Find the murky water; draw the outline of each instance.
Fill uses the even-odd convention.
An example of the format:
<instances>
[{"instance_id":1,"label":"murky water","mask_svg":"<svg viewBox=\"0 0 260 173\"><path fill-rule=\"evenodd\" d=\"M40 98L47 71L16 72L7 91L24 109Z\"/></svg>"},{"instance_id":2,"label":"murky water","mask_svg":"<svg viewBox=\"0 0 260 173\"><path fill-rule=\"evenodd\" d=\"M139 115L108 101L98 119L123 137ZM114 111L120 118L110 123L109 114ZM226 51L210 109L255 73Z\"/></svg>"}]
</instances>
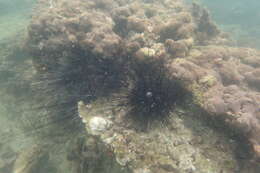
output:
<instances>
[{"instance_id":1,"label":"murky water","mask_svg":"<svg viewBox=\"0 0 260 173\"><path fill-rule=\"evenodd\" d=\"M48 37L59 35L62 31L56 31L55 25L51 28L38 28L38 23L31 17L43 14L43 18L49 15L43 10L36 11L37 3L50 9L58 8L59 2L55 0L42 1L30 0L0 0L0 173L101 173L95 164L95 170L86 160L92 157L97 157L86 152L79 141L85 138L85 129L84 124L78 115L77 102L82 101L89 103L112 93L117 93L118 86L124 87L128 81L121 82L122 78L132 78L132 74L126 77L123 70L117 66L126 65L120 61L117 65L108 59L110 51L117 48L111 44L116 37L103 43L104 36L97 36L101 43L99 47L91 47L97 55L84 53L84 48L88 46L89 42L82 42L83 46L78 49L74 36L64 32L72 43L68 43L64 40L52 40ZM168 172L192 173L196 171L195 166L189 162L197 163L197 170L202 170L206 173L223 173L227 171L234 171L234 173L257 173L254 168L248 169L250 164L248 160L252 157L247 145L243 143L242 148L247 151L236 152L235 148L239 148L240 142L236 134L225 134L221 133L222 126L216 126L204 120L194 120L195 113L191 112L186 104L181 110L180 116L172 121L177 126L172 128L179 132L173 135L171 129L166 129L164 134L158 135L174 137L178 143L185 143L188 147L179 152L181 160L176 161L177 168L171 169L169 165L162 165ZM232 40L231 46L260 48L260 1L254 0L247 2L240 0L224 1L200 0L199 3L208 8L213 19L219 28L228 34ZM122 22L122 28L112 28L118 37L129 38L136 34L133 38L144 43L143 54L138 55L139 59L156 56L155 50L162 46L159 44L151 48L147 48L156 36L150 36L143 39L144 33L151 33L153 29L149 28L143 32L143 26L137 26L141 20L137 22L128 25ZM157 104L165 104L165 100L152 95L158 93L167 98L162 86L159 92L155 89L158 83L152 83L144 77L142 81L149 81L135 88L135 92L141 96L145 90L145 99L133 99L140 104L137 110L153 114L153 107L162 107ZM83 11L79 26L73 26L73 20L63 25L70 28L69 32L85 31L89 32L89 25L80 24L86 22L100 32L105 32L101 29L109 20L100 14L100 9L110 9L106 5L113 2L100 0L98 5L92 5L98 10L91 12L98 16L96 20L104 19L101 24L93 22L88 23L88 18L94 18L90 15L85 20ZM52 22L58 25L60 21L74 13L76 4L69 2L67 6L63 0L64 9L60 8ZM161 14L166 21L168 16L162 10L154 14L154 7L144 13L137 13L130 21L136 18L147 18L155 21L159 19L152 19L153 15ZM35 34L34 29L45 34L40 36L31 37L27 34ZM103 60L95 60L103 51L108 53ZM105 103L100 107L113 107L113 99L110 103ZM125 37L126 31L123 27L128 27L133 30ZM141 46L133 44L127 48L134 50ZM84 73L94 73L89 78L80 75ZM149 7L154 1L146 0L144 4ZM149 102L149 111L142 109ZM122 10L122 14L130 15L131 12ZM256 62L254 67L259 69L260 62ZM190 56L185 52L181 52L180 56ZM87 66L81 65L89 61L93 63ZM68 56L66 50L70 48L72 53ZM118 57L129 57L133 55L118 55ZM215 154L223 158L214 160ZM219 162L226 164L222 167L218 167ZM115 23L123 19L115 17ZM37 55L46 59L37 60ZM143 90L145 85L154 85ZM57 62L55 58L65 56ZM75 56L75 60L71 60L66 56L71 57ZM254 92L259 94L259 90L254 88ZM156 136L157 130L150 132ZM184 165L187 169L182 169L180 163ZM206 141L203 145L199 144L202 140ZM171 42L165 39L165 45ZM189 141L195 141L194 147ZM33 45L25 45L29 43L37 43ZM186 118L186 114L194 118ZM167 29L164 34L167 39ZM49 61L49 56L55 60ZM146 75L152 75L149 70ZM194 154L187 154L190 150ZM62 43L71 45L67 47ZM167 5L167 0L162 0ZM69 8L71 3L74 8ZM90 57L86 62L85 57ZM178 111L170 114L178 114ZM197 117L203 117L202 113ZM160 143L168 142L168 139ZM197 161L191 160L197 157ZM42 39L39 44L37 40ZM175 31L169 34L176 34ZM43 47L50 44L50 47ZM200 136L201 140L195 137ZM122 0L122 4L127 2ZM140 8L137 4L135 8Z\"/></svg>"},{"instance_id":2,"label":"murky water","mask_svg":"<svg viewBox=\"0 0 260 173\"><path fill-rule=\"evenodd\" d=\"M260 23L258 19L260 18L260 13L258 9L260 5L259 1L255 0L248 1L236 0L225 1L223 0L216 1L206 0L202 0L198 2L200 2L206 6L210 10L211 14L214 19L222 29L230 34L233 39L237 41L237 46L242 46L247 47L258 48L259 50L260 30L259 32Z\"/></svg>"}]
</instances>

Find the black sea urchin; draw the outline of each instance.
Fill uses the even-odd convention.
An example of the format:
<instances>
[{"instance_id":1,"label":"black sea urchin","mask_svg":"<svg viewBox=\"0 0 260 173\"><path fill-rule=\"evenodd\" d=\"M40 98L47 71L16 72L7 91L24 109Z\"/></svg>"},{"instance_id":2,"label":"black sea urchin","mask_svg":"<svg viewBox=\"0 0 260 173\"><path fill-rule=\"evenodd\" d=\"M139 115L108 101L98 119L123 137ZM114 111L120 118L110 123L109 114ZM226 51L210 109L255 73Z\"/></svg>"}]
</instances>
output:
<instances>
[{"instance_id":1,"label":"black sea urchin","mask_svg":"<svg viewBox=\"0 0 260 173\"><path fill-rule=\"evenodd\" d=\"M111 58L98 57L92 54L88 54L78 50L74 50L73 54L68 57L62 57L63 59L43 72L41 72L37 75L33 85L36 94L37 104L35 107L40 111L48 111L48 114L43 115L44 123L40 126L46 126L46 124L58 124L58 127L62 127L66 129L70 129L78 126L79 122L77 121L78 117L77 103L80 101L87 103L99 97L103 97L117 90L123 84L124 74L123 65ZM39 119L41 118L36 116L35 118Z\"/></svg>"},{"instance_id":2,"label":"black sea urchin","mask_svg":"<svg viewBox=\"0 0 260 173\"><path fill-rule=\"evenodd\" d=\"M130 80L131 84L125 97L125 104L129 109L129 114L136 120L140 122L146 123L152 120L163 120L177 103L181 103L184 99L187 94L187 92L178 80L171 78L164 64L164 60L149 60L145 62L135 62L133 65L133 71Z\"/></svg>"}]
</instances>

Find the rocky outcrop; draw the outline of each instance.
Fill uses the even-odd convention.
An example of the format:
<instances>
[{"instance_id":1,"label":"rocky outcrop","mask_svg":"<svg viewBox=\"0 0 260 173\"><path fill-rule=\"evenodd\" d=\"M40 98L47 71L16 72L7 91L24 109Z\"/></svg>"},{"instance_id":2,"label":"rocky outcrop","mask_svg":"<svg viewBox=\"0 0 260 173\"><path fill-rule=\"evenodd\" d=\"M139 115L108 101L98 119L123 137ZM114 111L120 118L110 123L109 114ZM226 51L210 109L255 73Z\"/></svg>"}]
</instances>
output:
<instances>
[{"instance_id":1,"label":"rocky outcrop","mask_svg":"<svg viewBox=\"0 0 260 173\"><path fill-rule=\"evenodd\" d=\"M136 0L102 0L96 1L92 0L54 1L39 3L39 13L35 14L28 29L28 35L26 47L33 57L34 66L40 74L60 74L61 70L65 65L66 73L62 71L59 86L71 90L72 86L80 86L75 88L76 96L90 93L84 93L88 88L88 83L93 83L97 86L103 85L102 78L114 79L119 72L101 65L109 60L109 66L120 67L119 73L125 75L113 84L122 83L117 89L119 96L115 99L108 99L109 107L113 107L114 100L120 101L125 96L120 92L125 89L127 94L133 89L144 89L134 93L140 93L141 99L134 99L146 108L137 108L146 113L152 111L157 101L161 101L161 94L165 95L160 86L170 79L181 85L190 95L188 104L200 106L200 112L206 112L207 116L219 120L218 123L223 123L225 128L246 138L253 153L252 159L259 162L260 154L260 126L259 107L260 100L259 87L260 81L259 77L260 69L259 64L260 54L257 50L227 46L230 42L211 20L208 11L195 4L191 7L186 6L181 0L146 1ZM87 133L96 137L100 141L113 149L116 161L123 167L127 167L134 172L188 172L203 172L202 162L206 162L206 158L189 146L194 138L190 136L188 141L182 140L180 136L171 136L175 133L175 125L171 129L161 128L162 132L157 131L154 121L149 133L139 132L136 124L128 118L130 111L123 106L122 112L118 111L101 113L97 116L95 110L85 110L83 102L79 106L79 114L86 125ZM142 68L149 64L155 64L159 62L163 62L162 70L167 78ZM89 105L107 106L107 103L102 102L103 98L95 97L95 102ZM232 164L232 168L216 168L220 173L224 169L228 172L236 170ZM178 113L178 102L174 102L173 106ZM81 97L75 97L73 101L80 101ZM169 90L177 98L178 94L174 94L175 90ZM169 123L180 125L176 120ZM211 161L208 167L215 168ZM91 69L98 69L96 73L92 73ZM222 165L218 159L214 164ZM202 161L195 166L196 160ZM189 152L181 152L186 148ZM183 114L189 116L189 111ZM156 90L157 83L160 91ZM172 112L163 110L158 112ZM148 121L146 128L150 127ZM154 87L148 87L150 83ZM159 77L154 80L153 76ZM132 86L137 83L138 87ZM154 141L159 143L160 148ZM176 137L176 141L171 141ZM99 87L91 87L95 89ZM194 141L198 141L197 137Z\"/></svg>"}]
</instances>

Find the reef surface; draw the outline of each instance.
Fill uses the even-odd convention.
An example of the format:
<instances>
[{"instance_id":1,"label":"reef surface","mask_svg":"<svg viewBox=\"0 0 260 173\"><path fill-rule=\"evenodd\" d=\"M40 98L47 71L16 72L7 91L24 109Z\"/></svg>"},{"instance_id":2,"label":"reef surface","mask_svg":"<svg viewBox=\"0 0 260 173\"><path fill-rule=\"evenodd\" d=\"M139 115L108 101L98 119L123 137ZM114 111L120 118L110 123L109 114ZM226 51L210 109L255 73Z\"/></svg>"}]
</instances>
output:
<instances>
[{"instance_id":1,"label":"reef surface","mask_svg":"<svg viewBox=\"0 0 260 173\"><path fill-rule=\"evenodd\" d=\"M40 80L33 83L32 88L38 89L39 93L47 95L43 104L47 108L58 102L59 109L70 109L78 111L78 116L86 126L86 139L76 142L75 149L68 155L68 159L72 164L76 172L83 169L87 172L132 172L136 173L193 172L242 172L253 173L259 171L260 148L260 77L260 52L254 49L234 47L226 34L220 31L211 19L207 10L194 3L190 5L185 4L180 0L163 0L159 1L137 0L91 0L87 1L79 0L68 1L64 0L38 1L37 12L32 17L24 47L32 58L32 67L35 71L31 80ZM74 121L75 116L68 116L68 120Z\"/></svg>"}]
</instances>

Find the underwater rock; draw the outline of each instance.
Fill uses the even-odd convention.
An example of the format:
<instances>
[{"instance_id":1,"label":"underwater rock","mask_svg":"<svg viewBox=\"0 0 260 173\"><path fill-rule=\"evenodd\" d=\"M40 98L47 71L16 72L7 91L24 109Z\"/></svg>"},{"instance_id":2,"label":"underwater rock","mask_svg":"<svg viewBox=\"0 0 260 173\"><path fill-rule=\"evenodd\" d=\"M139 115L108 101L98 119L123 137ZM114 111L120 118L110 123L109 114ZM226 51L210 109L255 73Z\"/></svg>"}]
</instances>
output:
<instances>
[{"instance_id":1,"label":"underwater rock","mask_svg":"<svg viewBox=\"0 0 260 173\"><path fill-rule=\"evenodd\" d=\"M99 117L94 117L89 120L89 125L90 133L93 134L101 133L108 129L111 125L111 122L103 118Z\"/></svg>"},{"instance_id":2,"label":"underwater rock","mask_svg":"<svg viewBox=\"0 0 260 173\"><path fill-rule=\"evenodd\" d=\"M91 107L80 102L79 105L79 114L84 117L89 116L94 116L103 112L103 117L109 117L114 124L111 129L103 132L102 135L96 136L92 139L94 143L101 143L110 148L113 154L110 156L123 168L128 168L128 172L149 172L153 173L160 172L178 172L183 173L193 171L204 172L210 170L217 172L221 170L231 171L235 169L235 163L231 155L227 156L220 149L214 149L208 152L209 156L206 157L204 155L207 151L204 151L203 148L212 146L214 140L219 141L218 145L223 145L226 147L231 144L225 144L217 139L214 132L203 125L191 115L186 120L181 117L180 114L186 115L191 113L186 112L180 109L174 113L170 114L166 124L160 121L150 122L151 124L148 129L143 132L135 129L135 122L127 114L127 107L114 107L113 110L104 108L113 106L116 102L121 101L112 97L92 102ZM199 123L196 125L192 124L201 131L199 139L184 123L195 123L193 122ZM234 165L229 167L221 166L220 162L227 159ZM91 136L91 132L86 128L86 134ZM216 155L221 155L220 159L215 159ZM95 159L96 155L93 156L89 155ZM100 159L105 158L100 156ZM224 151L229 153L231 151ZM200 141L197 144L196 141ZM204 146L201 148L198 146Z\"/></svg>"},{"instance_id":3,"label":"underwater rock","mask_svg":"<svg viewBox=\"0 0 260 173\"><path fill-rule=\"evenodd\" d=\"M162 42L166 40L167 39L177 40L184 39L191 37L194 29L192 22L192 19L189 13L183 12L184 13L178 14L175 18L173 15L173 18L160 26L157 26L157 31L160 36L160 38L162 41Z\"/></svg>"},{"instance_id":4,"label":"underwater rock","mask_svg":"<svg viewBox=\"0 0 260 173\"><path fill-rule=\"evenodd\" d=\"M145 47L140 49L136 52L135 57L139 60L144 61L148 59L149 58L150 58L154 57L156 53L154 49Z\"/></svg>"},{"instance_id":5,"label":"underwater rock","mask_svg":"<svg viewBox=\"0 0 260 173\"><path fill-rule=\"evenodd\" d=\"M50 4L41 1L39 7L40 13L32 17L31 23L28 29L28 36L25 48L35 57L34 60L35 65L45 69L54 68L49 66L56 66L66 58L73 57L75 52L80 51L86 54L92 54L97 57L116 58L126 54L126 50L131 50L127 54L134 53L135 49L127 49L131 42L136 41L140 45L133 46L138 48L143 47L152 47L153 44L164 43L168 38L176 41L177 51L174 53L178 56L187 56L187 48L190 49L193 41L197 41L194 30L195 22L190 11L181 11L180 8L185 6L179 1L166 1L162 3L156 2L147 4L140 1L132 1L126 5L123 1L116 2L107 0L95 1L90 1L86 2L81 0L76 0L70 3L61 1L54 3L53 8L44 8ZM149 8L155 11L153 16L146 15ZM140 41L137 41L136 35L139 34ZM183 41L177 42L183 39L188 39Z\"/></svg>"},{"instance_id":6,"label":"underwater rock","mask_svg":"<svg viewBox=\"0 0 260 173\"><path fill-rule=\"evenodd\" d=\"M199 80L201 78L207 74L205 70L198 65L197 65L194 63L185 59L179 59L177 58L167 65L172 76L177 77L175 78L181 79L185 81L190 81L190 82Z\"/></svg>"},{"instance_id":7,"label":"underwater rock","mask_svg":"<svg viewBox=\"0 0 260 173\"><path fill-rule=\"evenodd\" d=\"M146 21L143 20L133 16L129 17L127 19L127 30L131 31L140 32L140 33L145 31L147 26L147 25Z\"/></svg>"},{"instance_id":8,"label":"underwater rock","mask_svg":"<svg viewBox=\"0 0 260 173\"><path fill-rule=\"evenodd\" d=\"M106 144L113 149L113 158L123 167L128 167L131 171L148 170L152 172L175 172L203 171L220 172L234 172L236 162L230 153L226 155L219 150L212 153L207 153L212 160L207 160L200 149L199 154L191 145L192 138L197 138L191 135L194 131L186 129L182 123L183 119L173 120L171 129L157 127L160 122L148 126L152 128L148 133L144 133L138 126L147 126L124 118L132 107L124 108L119 112L107 111L97 111L107 106L111 108L114 100L110 100L110 96L129 89L129 80L132 76L136 63L162 60L166 63L161 66L162 71L167 71L172 81L179 81L184 88L194 96L189 98L190 104L199 106L206 116L218 120L217 124L221 124L232 134L234 130L238 135L246 138L255 156L256 160L260 158L259 149L259 105L260 101L259 90L259 66L257 62L260 56L259 52L251 49L230 47L225 44L226 38L212 21L207 10L194 3L191 10L180 0L145 1L135 0L122 0L112 1L108 0L90 1L77 0L71 1L61 0L55 2L52 8L47 8L49 4L43 1L39 5L39 13L35 14L28 29L28 36L25 47L31 54L33 58L33 65L39 74L58 74L65 82L59 86L63 87L69 80L68 91L76 84L75 95L89 95L81 91L90 91L91 95L97 87L86 85L100 79L113 79L119 77L115 74L122 73L126 75L119 79L114 84L123 83L112 93L104 91L107 95L100 97L93 94L94 101L86 99L88 106L80 102L78 106L79 114L86 126L86 133L96 137L95 140ZM140 77L141 88L148 89L146 79L150 79L160 84L164 82L164 78L153 79L155 72ZM153 110L154 103L150 99L154 92L144 90L139 92L149 102L149 110ZM103 66L96 62L107 62L104 60L114 60L109 66L123 67L120 72ZM223 160L215 160L217 153L231 161L230 167L222 167ZM211 141L217 137L212 134L211 138L202 141ZM70 67L64 71L60 71L60 66ZM89 70L95 69L99 73L91 74ZM73 101L74 105L81 100L77 97ZM67 71L78 72L76 77ZM216 148L211 144L207 144L206 148ZM184 110L184 116L192 116ZM228 146L224 145L225 150L231 151ZM122 98L115 98L119 101L123 104ZM185 139L181 136L185 134L189 136ZM156 93L165 93L154 89ZM174 114L179 111L173 110ZM163 110L161 112L172 112ZM80 66L70 66L75 64Z\"/></svg>"},{"instance_id":9,"label":"underwater rock","mask_svg":"<svg viewBox=\"0 0 260 173\"><path fill-rule=\"evenodd\" d=\"M189 39L185 39L176 41L169 39L168 38L165 42L165 45L167 49L168 52L175 58L182 58L187 56L193 44L193 39L191 38Z\"/></svg>"},{"instance_id":10,"label":"underwater rock","mask_svg":"<svg viewBox=\"0 0 260 173\"><path fill-rule=\"evenodd\" d=\"M106 118L101 116L91 116L85 112L84 114L79 114L80 117L85 125L87 130L89 134L94 135L100 135L104 133L111 128L112 124L112 122ZM79 102L78 107L79 110L86 109L88 108L84 108L84 104L83 102Z\"/></svg>"},{"instance_id":11,"label":"underwater rock","mask_svg":"<svg viewBox=\"0 0 260 173\"><path fill-rule=\"evenodd\" d=\"M191 49L190 54L185 60L176 59L172 60L167 66L172 75L177 78L183 80L194 95L198 104L208 112L208 113L223 119L229 128L246 137L252 151L255 153L256 157L260 157L257 148L259 144L259 137L255 134L259 129L259 122L257 119L257 114L259 107L258 76L257 78L258 68L254 65L244 64L242 61L248 57L258 56L258 51L222 46L204 46L196 50ZM205 76L212 76L214 83L212 85L210 81L207 82Z\"/></svg>"},{"instance_id":12,"label":"underwater rock","mask_svg":"<svg viewBox=\"0 0 260 173\"><path fill-rule=\"evenodd\" d=\"M220 34L220 31L217 26L211 19L207 10L196 3L192 3L192 14L194 18L196 21L195 23L197 24L194 30L195 30L197 39L200 43L204 43L214 38Z\"/></svg>"},{"instance_id":13,"label":"underwater rock","mask_svg":"<svg viewBox=\"0 0 260 173\"><path fill-rule=\"evenodd\" d=\"M73 139L73 144L72 142L71 148L67 155L67 160L69 161L71 170L72 173L84 172L91 173L112 173L110 172L117 173L131 173L126 169L125 169L118 164L115 160L113 156L113 154L110 148L108 147L98 139L97 138L92 136L93 135L84 135L84 136Z\"/></svg>"},{"instance_id":14,"label":"underwater rock","mask_svg":"<svg viewBox=\"0 0 260 173\"><path fill-rule=\"evenodd\" d=\"M244 57L243 57L242 61L246 64L247 64L254 67L260 67L260 57L258 56L246 56Z\"/></svg>"},{"instance_id":15,"label":"underwater rock","mask_svg":"<svg viewBox=\"0 0 260 173\"><path fill-rule=\"evenodd\" d=\"M258 88L256 89L260 90L260 68L257 68L253 70L253 71L245 73L245 78L249 85L253 87L251 88Z\"/></svg>"},{"instance_id":16,"label":"underwater rock","mask_svg":"<svg viewBox=\"0 0 260 173\"><path fill-rule=\"evenodd\" d=\"M222 64L219 69L219 73L221 77L222 82L224 85L239 84L242 80L243 82L244 78L237 70L237 69L232 67L232 63L234 62L226 62Z\"/></svg>"}]
</instances>

